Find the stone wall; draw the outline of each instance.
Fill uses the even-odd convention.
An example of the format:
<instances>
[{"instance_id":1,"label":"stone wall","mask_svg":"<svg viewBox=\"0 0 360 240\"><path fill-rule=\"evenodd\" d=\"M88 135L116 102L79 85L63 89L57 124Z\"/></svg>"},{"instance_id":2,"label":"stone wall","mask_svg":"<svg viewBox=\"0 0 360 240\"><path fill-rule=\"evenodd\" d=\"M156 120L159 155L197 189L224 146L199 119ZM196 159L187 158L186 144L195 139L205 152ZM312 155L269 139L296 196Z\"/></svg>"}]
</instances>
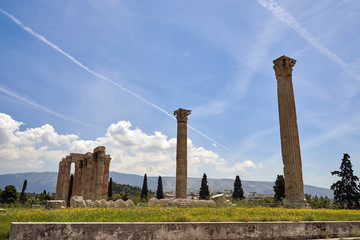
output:
<instances>
[{"instance_id":1,"label":"stone wall","mask_svg":"<svg viewBox=\"0 0 360 240\"><path fill-rule=\"evenodd\" d=\"M45 239L84 239L88 240L97 239L127 239L131 240L154 239L170 239L174 240L181 239L261 239L314 239L332 237L340 237L353 236L359 234L360 228L360 221L354 222L246 222L235 222L213 223L206 222L202 223L198 223L191 222L185 223L174 223L170 222L166 223L11 223L10 240L21 239L36 239L40 240Z\"/></svg>"}]
</instances>

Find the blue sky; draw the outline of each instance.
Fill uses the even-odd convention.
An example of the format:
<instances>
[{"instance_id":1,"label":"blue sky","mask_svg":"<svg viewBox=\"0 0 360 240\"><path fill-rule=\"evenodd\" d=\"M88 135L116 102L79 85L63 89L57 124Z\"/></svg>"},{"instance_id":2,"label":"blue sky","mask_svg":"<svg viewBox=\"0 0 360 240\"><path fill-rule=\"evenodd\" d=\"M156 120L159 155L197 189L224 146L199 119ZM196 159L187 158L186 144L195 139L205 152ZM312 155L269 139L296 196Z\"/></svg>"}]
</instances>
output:
<instances>
[{"instance_id":1,"label":"blue sky","mask_svg":"<svg viewBox=\"0 0 360 240\"><path fill-rule=\"evenodd\" d=\"M175 176L176 121L171 115L179 107L193 110L188 123L194 129L188 129L189 147L189 176L201 177L204 172L211 178L234 178L238 174L242 180L257 180L274 181L277 174L282 174L282 166L277 103L276 81L272 61L284 54L297 60L293 73L293 79L302 156L304 183L328 188L337 179L329 173L339 168L343 153L349 153L356 174L360 176L360 69L359 44L360 2L327 0L283 1L260 0L246 1L48 1L33 1L1 1L0 6L0 155L0 174L33 171L58 171L58 161L71 152L87 153L99 145L104 145L112 157L111 170L127 173L170 176Z\"/></svg>"}]
</instances>

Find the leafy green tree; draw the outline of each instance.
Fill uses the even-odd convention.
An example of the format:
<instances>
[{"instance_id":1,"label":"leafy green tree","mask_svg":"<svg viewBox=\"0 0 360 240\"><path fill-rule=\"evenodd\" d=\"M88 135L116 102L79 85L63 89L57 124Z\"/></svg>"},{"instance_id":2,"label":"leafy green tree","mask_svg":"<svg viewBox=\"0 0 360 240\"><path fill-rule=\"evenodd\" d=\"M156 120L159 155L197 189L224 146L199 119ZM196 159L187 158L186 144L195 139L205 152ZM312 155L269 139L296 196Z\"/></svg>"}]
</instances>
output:
<instances>
[{"instance_id":1,"label":"leafy green tree","mask_svg":"<svg viewBox=\"0 0 360 240\"><path fill-rule=\"evenodd\" d=\"M329 209L333 208L333 204L331 200L326 196L325 197L321 196L320 197L320 198L317 196L312 197L311 194L305 194L305 197L308 203L311 207L312 209L316 209L323 208Z\"/></svg>"},{"instance_id":2,"label":"leafy green tree","mask_svg":"<svg viewBox=\"0 0 360 240\"><path fill-rule=\"evenodd\" d=\"M274 197L275 201L280 201L284 199L285 197L285 187L284 176L282 175L277 175L276 182L275 180L273 188L274 192Z\"/></svg>"},{"instance_id":3,"label":"leafy green tree","mask_svg":"<svg viewBox=\"0 0 360 240\"><path fill-rule=\"evenodd\" d=\"M74 175L72 174L71 173L70 180L68 193L67 202L67 207L70 207L70 200L72 196L72 192L74 179Z\"/></svg>"},{"instance_id":4,"label":"leafy green tree","mask_svg":"<svg viewBox=\"0 0 360 240\"><path fill-rule=\"evenodd\" d=\"M334 200L335 204L341 208L355 209L360 207L359 201L360 197L360 192L358 184L359 178L353 174L352 163L351 165L350 156L345 152L340 167L340 171L335 171L331 172L332 175L336 175L342 179L332 184L331 188L334 192Z\"/></svg>"},{"instance_id":5,"label":"leafy green tree","mask_svg":"<svg viewBox=\"0 0 360 240\"><path fill-rule=\"evenodd\" d=\"M238 175L237 175L234 182L234 190L232 196L234 200L239 200L244 199L244 192L243 190L241 181Z\"/></svg>"},{"instance_id":6,"label":"leafy green tree","mask_svg":"<svg viewBox=\"0 0 360 240\"><path fill-rule=\"evenodd\" d=\"M144 177L143 184L140 197L140 200L144 202L147 202L148 191L147 182L147 176L145 173Z\"/></svg>"},{"instance_id":7,"label":"leafy green tree","mask_svg":"<svg viewBox=\"0 0 360 240\"><path fill-rule=\"evenodd\" d=\"M25 191L27 186L27 181L25 178L22 189L20 196L20 201L23 205L25 203L26 199L25 195Z\"/></svg>"},{"instance_id":8,"label":"leafy green tree","mask_svg":"<svg viewBox=\"0 0 360 240\"><path fill-rule=\"evenodd\" d=\"M127 194L125 191L125 193L122 197L123 202L124 201L127 201L129 199Z\"/></svg>"},{"instance_id":9,"label":"leafy green tree","mask_svg":"<svg viewBox=\"0 0 360 240\"><path fill-rule=\"evenodd\" d=\"M113 193L112 188L113 190L113 182L111 176L109 181L108 188L108 198L111 199L112 199Z\"/></svg>"},{"instance_id":10,"label":"leafy green tree","mask_svg":"<svg viewBox=\"0 0 360 240\"><path fill-rule=\"evenodd\" d=\"M133 195L142 190L141 189L141 188L136 186L132 186L127 184L119 184L115 182L113 182L113 193L118 193L124 195L126 193L128 195Z\"/></svg>"},{"instance_id":11,"label":"leafy green tree","mask_svg":"<svg viewBox=\"0 0 360 240\"><path fill-rule=\"evenodd\" d=\"M1 201L4 203L14 203L16 201L17 197L17 191L14 185L9 185L5 187L4 191L2 191L1 196Z\"/></svg>"},{"instance_id":12,"label":"leafy green tree","mask_svg":"<svg viewBox=\"0 0 360 240\"><path fill-rule=\"evenodd\" d=\"M42 194L41 193L39 199L40 203L45 204L45 203L47 200L51 200L52 198L49 192L48 194L45 189Z\"/></svg>"},{"instance_id":13,"label":"leafy green tree","mask_svg":"<svg viewBox=\"0 0 360 240\"><path fill-rule=\"evenodd\" d=\"M199 194L199 198L202 199L208 200L210 199L210 195L208 186L207 181L207 176L204 172L203 177L201 182L201 186Z\"/></svg>"},{"instance_id":14,"label":"leafy green tree","mask_svg":"<svg viewBox=\"0 0 360 240\"><path fill-rule=\"evenodd\" d=\"M162 180L161 176L159 176L158 180L158 184L157 188L156 197L158 199L163 199L164 197L163 189Z\"/></svg>"}]
</instances>

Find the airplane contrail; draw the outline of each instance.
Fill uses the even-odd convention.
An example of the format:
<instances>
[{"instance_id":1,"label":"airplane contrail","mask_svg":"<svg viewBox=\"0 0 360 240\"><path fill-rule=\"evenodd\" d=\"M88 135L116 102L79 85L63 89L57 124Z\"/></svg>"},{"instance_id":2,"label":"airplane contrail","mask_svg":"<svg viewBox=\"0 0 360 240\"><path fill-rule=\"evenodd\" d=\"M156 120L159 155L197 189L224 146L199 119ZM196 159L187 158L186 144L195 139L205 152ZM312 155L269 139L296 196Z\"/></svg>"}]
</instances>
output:
<instances>
[{"instance_id":1,"label":"airplane contrail","mask_svg":"<svg viewBox=\"0 0 360 240\"><path fill-rule=\"evenodd\" d=\"M283 22L293 29L302 37L320 51L324 55L336 63L345 71L354 77L360 82L360 76L353 72L348 64L337 55L325 47L317 40L304 28L301 25L293 16L278 5L275 1L271 0L258 0L258 3L268 10L279 20Z\"/></svg>"},{"instance_id":2,"label":"airplane contrail","mask_svg":"<svg viewBox=\"0 0 360 240\"><path fill-rule=\"evenodd\" d=\"M44 37L33 30L29 27L24 24L18 19L9 13L4 10L0 8L0 12L1 12L7 16L24 30L43 42L69 59L74 63L88 72L93 75L97 77L110 83L142 101L145 103L162 112L169 117L173 119L177 119L175 117L159 106L151 102L134 92L126 88L118 83L107 77L103 75L92 70L79 61L56 45L51 42ZM230 149L223 145L217 142L200 131L189 125L189 129L190 128L212 142L230 151ZM43 107L46 111L54 115L56 114L63 117L65 116L58 114L47 108ZM32 105L37 105L36 103L32 103Z\"/></svg>"},{"instance_id":3,"label":"airplane contrail","mask_svg":"<svg viewBox=\"0 0 360 240\"><path fill-rule=\"evenodd\" d=\"M0 92L2 92L8 95L25 103L42 110L50 114L63 119L79 123L85 125L93 126L93 125L80 121L76 119L71 118L58 113L46 107L36 103L17 94L6 89L1 86L0 87Z\"/></svg>"}]
</instances>

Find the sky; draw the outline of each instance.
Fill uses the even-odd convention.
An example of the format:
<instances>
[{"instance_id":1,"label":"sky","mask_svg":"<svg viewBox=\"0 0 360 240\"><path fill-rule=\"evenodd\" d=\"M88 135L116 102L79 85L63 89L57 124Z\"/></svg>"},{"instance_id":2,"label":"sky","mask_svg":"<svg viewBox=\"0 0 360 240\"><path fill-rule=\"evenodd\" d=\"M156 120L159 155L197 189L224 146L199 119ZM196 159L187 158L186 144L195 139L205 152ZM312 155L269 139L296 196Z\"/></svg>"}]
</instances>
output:
<instances>
[{"instance_id":1,"label":"sky","mask_svg":"<svg viewBox=\"0 0 360 240\"><path fill-rule=\"evenodd\" d=\"M272 61L283 55L297 60L293 70L293 81L302 159L304 184L329 188L338 179L329 172L338 170L344 153L350 154L355 175L360 175L360 30L360 0L306 0L302 1L286 0L162 1L121 1L21 0L17 1L3 0L0 6L0 174L27 172L57 171L60 159L71 153L86 153L101 145L112 158L110 170L126 173L155 176L176 176L176 137L177 123L173 113L178 107L192 110L188 120L188 177L201 177L204 172L210 178L234 178L238 174L242 180L275 181L277 174L283 174L277 99L277 85Z\"/></svg>"}]
</instances>

